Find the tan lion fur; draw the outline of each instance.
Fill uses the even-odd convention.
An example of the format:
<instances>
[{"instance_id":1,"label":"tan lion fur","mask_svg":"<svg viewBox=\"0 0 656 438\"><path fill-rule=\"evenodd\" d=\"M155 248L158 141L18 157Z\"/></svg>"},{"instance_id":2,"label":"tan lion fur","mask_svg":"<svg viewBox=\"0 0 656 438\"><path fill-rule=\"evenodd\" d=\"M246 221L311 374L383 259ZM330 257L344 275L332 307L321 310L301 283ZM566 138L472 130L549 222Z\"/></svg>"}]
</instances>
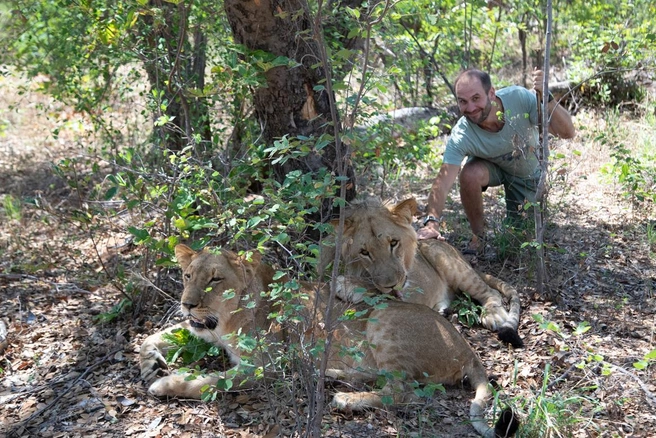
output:
<instances>
[{"instance_id":1,"label":"tan lion fur","mask_svg":"<svg viewBox=\"0 0 656 438\"><path fill-rule=\"evenodd\" d=\"M481 435L495 437L495 430L488 427L483 416L489 393L487 376L481 362L464 339L446 319L426 306L392 300L379 308L337 300L330 308L332 316L327 322L329 291L317 284L303 283L303 290L309 298L294 303L303 305L297 315L303 322L305 336L320 339L326 336L325 327L334 326L332 347L328 354L327 376L349 381L374 382L380 370L397 371L405 374L407 380L458 385L466 376L475 391L470 413L473 426ZM250 261L229 251L216 254L206 251L196 252L184 245L178 245L174 251L183 271L184 291L181 299L183 315L189 320L168 330L186 328L196 335L227 350L234 365L238 365L243 353L234 342L234 333L251 334L266 332L271 341L284 341L285 345L299 342L298 338L284 338L285 334L294 334L295 330L277 330L268 317L278 307L262 295L274 281L272 268L261 262L258 252L253 254ZM161 332L149 336L141 347L141 376L149 385L149 392L154 395L200 399L202 386L216 384L221 376L211 375L187 381L184 374L166 374L165 354L170 345L163 340ZM337 392L332 404L339 409L361 409L383 406L383 395L390 395L395 403L410 401L412 392L399 391L398 382L379 391L361 392ZM364 312L362 317L346 321L337 319L348 309ZM345 348L362 352L358 359L350 354L339 354ZM234 290L234 296L223 296L227 290Z\"/></svg>"},{"instance_id":2,"label":"tan lion fur","mask_svg":"<svg viewBox=\"0 0 656 438\"><path fill-rule=\"evenodd\" d=\"M377 198L370 198L359 203L355 203L346 210L341 251L342 275L339 280L347 286L342 288L343 298L356 303L363 298L363 288L371 291L372 287L380 292L396 296L407 302L422 304L442 313L448 308L458 293L466 293L481 304L484 309L481 319L483 326L498 333L501 339L517 347L522 346L522 342L517 333L521 306L518 292L509 284L491 275L479 273L463 258L460 252L444 241L433 239L418 241L412 222L417 209L416 199L411 198L390 207L384 206ZM322 249L322 270L324 271L334 258L336 248L327 246Z\"/></svg>"}]
</instances>

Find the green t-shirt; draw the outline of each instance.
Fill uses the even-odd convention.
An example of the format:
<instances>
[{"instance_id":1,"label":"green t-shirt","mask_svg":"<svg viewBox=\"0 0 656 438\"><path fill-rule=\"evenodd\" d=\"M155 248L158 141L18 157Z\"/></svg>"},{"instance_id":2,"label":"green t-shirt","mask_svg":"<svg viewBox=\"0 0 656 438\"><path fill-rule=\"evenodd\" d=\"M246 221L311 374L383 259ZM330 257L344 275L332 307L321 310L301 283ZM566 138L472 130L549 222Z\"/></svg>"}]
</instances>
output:
<instances>
[{"instance_id":1,"label":"green t-shirt","mask_svg":"<svg viewBox=\"0 0 656 438\"><path fill-rule=\"evenodd\" d=\"M445 164L461 165L465 157L473 158L478 157L489 161L499 166L503 171L520 178L537 178L540 172L539 163L535 152L539 139L537 125L537 106L535 94L531 91L519 86L511 86L497 91L496 95L501 99L504 109L504 116L505 123L501 131L494 133L483 130L475 124L469 122L464 116L459 119L452 131L446 145L443 160Z\"/></svg>"}]
</instances>

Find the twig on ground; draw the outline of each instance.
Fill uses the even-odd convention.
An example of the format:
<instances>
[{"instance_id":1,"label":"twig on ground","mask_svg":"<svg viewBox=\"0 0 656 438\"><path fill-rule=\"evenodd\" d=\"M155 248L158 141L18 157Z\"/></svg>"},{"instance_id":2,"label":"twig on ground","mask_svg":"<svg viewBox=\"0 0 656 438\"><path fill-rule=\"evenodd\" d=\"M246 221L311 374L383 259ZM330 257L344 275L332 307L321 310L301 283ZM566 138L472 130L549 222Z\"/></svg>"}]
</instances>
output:
<instances>
[{"instance_id":1,"label":"twig on ground","mask_svg":"<svg viewBox=\"0 0 656 438\"><path fill-rule=\"evenodd\" d=\"M83 379L96 368L106 362L118 352L124 349L121 347L113 350L97 362L86 368L86 370L76 378L58 395L49 403L44 407L36 411L26 419L16 424L12 429L8 431L7 436L10 437L15 436L16 432L15 431L29 424L34 419L41 415L44 412L49 410L58 403L60 399L64 397L74 386L79 381Z\"/></svg>"},{"instance_id":2,"label":"twig on ground","mask_svg":"<svg viewBox=\"0 0 656 438\"><path fill-rule=\"evenodd\" d=\"M49 285L54 288L59 292L80 293L89 294L93 292L86 290L81 288L73 283L61 283L50 281L45 280L41 277L32 275L24 274L8 274L0 273L0 279L5 279L9 281L21 281L26 280L41 281L44 283Z\"/></svg>"},{"instance_id":3,"label":"twig on ground","mask_svg":"<svg viewBox=\"0 0 656 438\"><path fill-rule=\"evenodd\" d=\"M138 281L140 285L153 288L154 290L168 300L177 303L179 300L169 294L154 284L150 279L143 275L134 271L132 274L134 279Z\"/></svg>"},{"instance_id":4,"label":"twig on ground","mask_svg":"<svg viewBox=\"0 0 656 438\"><path fill-rule=\"evenodd\" d=\"M618 372L626 376L631 377L635 381L645 394L647 402L653 407L656 408L656 396L650 391L642 380L636 375L628 370L616 365L608 363L613 370Z\"/></svg>"},{"instance_id":5,"label":"twig on ground","mask_svg":"<svg viewBox=\"0 0 656 438\"><path fill-rule=\"evenodd\" d=\"M26 279L33 280L39 280L39 277L33 276L34 275L20 274L10 274L0 273L0 278L5 279L9 281L18 281Z\"/></svg>"},{"instance_id":6,"label":"twig on ground","mask_svg":"<svg viewBox=\"0 0 656 438\"><path fill-rule=\"evenodd\" d=\"M8 345L8 331L7 326L4 321L0 319L0 354L2 354L5 349Z\"/></svg>"},{"instance_id":7,"label":"twig on ground","mask_svg":"<svg viewBox=\"0 0 656 438\"><path fill-rule=\"evenodd\" d=\"M570 366L565 372L553 381L548 384L547 389L550 390L559 382L568 378L571 372L576 368L578 364L575 363Z\"/></svg>"}]
</instances>

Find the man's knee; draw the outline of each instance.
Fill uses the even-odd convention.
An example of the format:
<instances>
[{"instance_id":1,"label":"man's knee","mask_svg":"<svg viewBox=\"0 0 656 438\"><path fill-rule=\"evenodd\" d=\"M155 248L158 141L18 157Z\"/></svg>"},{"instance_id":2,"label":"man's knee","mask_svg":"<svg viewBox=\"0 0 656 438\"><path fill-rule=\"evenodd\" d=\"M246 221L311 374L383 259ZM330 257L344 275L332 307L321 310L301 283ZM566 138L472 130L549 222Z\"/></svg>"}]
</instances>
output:
<instances>
[{"instance_id":1,"label":"man's knee","mask_svg":"<svg viewBox=\"0 0 656 438\"><path fill-rule=\"evenodd\" d=\"M461 187L465 186L470 187L474 186L482 188L488 186L489 182L489 171L486 165L480 161L471 161L464 165L459 175L459 180Z\"/></svg>"}]
</instances>

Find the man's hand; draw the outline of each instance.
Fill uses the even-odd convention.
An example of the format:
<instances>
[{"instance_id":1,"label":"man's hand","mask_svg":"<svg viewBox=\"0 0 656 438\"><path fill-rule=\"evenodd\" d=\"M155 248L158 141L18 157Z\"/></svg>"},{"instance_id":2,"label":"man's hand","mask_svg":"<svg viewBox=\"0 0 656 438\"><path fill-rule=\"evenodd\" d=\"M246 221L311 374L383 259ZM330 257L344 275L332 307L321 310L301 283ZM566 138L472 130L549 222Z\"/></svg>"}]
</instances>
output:
<instances>
[{"instance_id":1,"label":"man's hand","mask_svg":"<svg viewBox=\"0 0 656 438\"><path fill-rule=\"evenodd\" d=\"M424 227L420 228L417 232L417 236L419 240L424 240L428 239L435 238L439 240L445 240L445 238L440 234L439 229L439 223L433 222L428 222Z\"/></svg>"},{"instance_id":2,"label":"man's hand","mask_svg":"<svg viewBox=\"0 0 656 438\"><path fill-rule=\"evenodd\" d=\"M536 68L535 67L532 73L533 81L533 86L534 90L543 94L544 95L543 91L543 87L544 73L543 71Z\"/></svg>"},{"instance_id":3,"label":"man's hand","mask_svg":"<svg viewBox=\"0 0 656 438\"><path fill-rule=\"evenodd\" d=\"M534 68L533 72L534 90L541 92L543 97L549 104L549 132L563 139L568 139L572 138L577 134L570 115L565 108L562 107L556 99L549 102L549 98L550 94L548 90L546 94L542 91L543 85L543 81L544 75L543 71Z\"/></svg>"}]
</instances>

